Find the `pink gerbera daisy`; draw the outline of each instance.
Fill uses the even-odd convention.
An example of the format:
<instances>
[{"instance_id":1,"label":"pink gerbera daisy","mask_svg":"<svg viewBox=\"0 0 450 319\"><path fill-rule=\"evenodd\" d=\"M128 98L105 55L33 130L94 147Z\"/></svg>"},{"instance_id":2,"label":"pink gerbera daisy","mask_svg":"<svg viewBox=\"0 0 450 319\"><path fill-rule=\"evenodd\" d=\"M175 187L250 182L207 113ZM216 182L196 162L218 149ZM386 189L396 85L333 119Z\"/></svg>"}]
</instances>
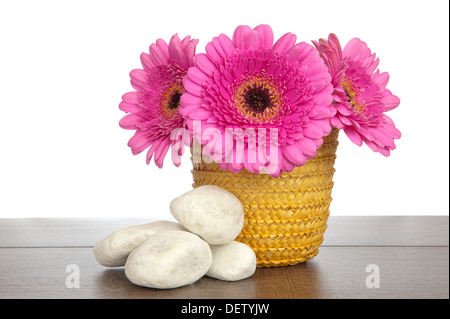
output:
<instances>
[{"instance_id":1,"label":"pink gerbera daisy","mask_svg":"<svg viewBox=\"0 0 450 319\"><path fill-rule=\"evenodd\" d=\"M364 142L374 151L389 157L391 150L395 149L394 139L399 139L401 135L400 131L396 128L392 120L384 113L397 107L401 101L386 88L389 78L388 72L380 73L377 68L379 61L363 41L357 38L350 40L342 51L338 38L334 34L330 34L327 40L321 38L318 42L312 41L321 55L328 67L331 75L334 88L333 97L333 105L336 109L336 115L330 119L333 126L344 131L351 141L360 146Z\"/></svg>"},{"instance_id":2,"label":"pink gerbera daisy","mask_svg":"<svg viewBox=\"0 0 450 319\"><path fill-rule=\"evenodd\" d=\"M304 42L296 43L296 36L291 33L284 34L274 45L274 36L271 27L266 25L259 25L253 29L248 26L239 26L234 32L232 39L222 33L206 45L206 54L197 54L194 60L194 67L190 68L184 80L186 92L181 99L180 111L186 120L191 134L204 146L213 143L208 149L208 154L223 169L236 173L245 168L252 173L260 173L264 168L271 176L279 176L283 171L289 172L315 156L317 148L321 146L323 139L331 130L329 106L332 101L331 94L333 90L331 79L326 66L314 47ZM221 137L212 141L208 138L212 131ZM270 145L270 152L266 151Z\"/></svg>"},{"instance_id":3,"label":"pink gerbera daisy","mask_svg":"<svg viewBox=\"0 0 450 319\"><path fill-rule=\"evenodd\" d=\"M161 168L166 154L170 147L178 141L170 138L172 131L185 127L184 120L178 109L181 97L185 91L182 81L189 67L193 65L193 58L198 41L188 36L181 40L176 33L170 40L168 45L163 39L159 39L149 47L149 54L142 53L140 57L143 68L130 71L131 85L136 90L123 95L119 108L128 113L120 120L119 124L122 128L137 131L129 141L128 146L132 149L132 154L137 155L149 147L146 158L147 164L149 164L153 155L156 165ZM179 156L172 159L176 166L180 165ZM177 150L182 153L184 149Z\"/></svg>"}]
</instances>

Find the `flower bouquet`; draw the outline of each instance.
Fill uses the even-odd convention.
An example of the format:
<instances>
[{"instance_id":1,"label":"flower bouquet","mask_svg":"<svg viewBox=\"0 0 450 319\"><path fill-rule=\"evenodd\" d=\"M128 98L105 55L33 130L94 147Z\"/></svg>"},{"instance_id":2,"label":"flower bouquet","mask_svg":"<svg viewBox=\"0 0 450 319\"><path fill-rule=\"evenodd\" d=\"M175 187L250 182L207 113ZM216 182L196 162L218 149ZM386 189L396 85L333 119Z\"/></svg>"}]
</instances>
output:
<instances>
[{"instance_id":1,"label":"flower bouquet","mask_svg":"<svg viewBox=\"0 0 450 319\"><path fill-rule=\"evenodd\" d=\"M248 244L255 252L259 266L279 266L296 264L315 257L322 242L329 213L338 135L340 129L354 143L360 146L364 143L372 150L388 157L395 148L394 140L400 138L400 133L386 113L399 105L399 99L386 88L390 76L377 70L379 61L364 42L355 37L342 48L336 35L310 43L298 42L296 35L288 32L276 41L269 25L260 25L252 29L248 26L237 26L231 38L223 33L206 44L205 53L196 53L197 40L186 37L182 40L175 34L168 43L161 39L150 45L149 54L141 53L142 69L132 70L130 74L133 91L123 95L119 108L127 114L119 122L121 128L137 131L127 144L135 156L148 148L146 159L148 165L153 157L156 165L162 169L164 159L170 148L173 164L179 166L186 147L190 148L192 157L194 186L215 185L232 192L244 205L245 221L244 228L236 240Z\"/></svg>"}]
</instances>

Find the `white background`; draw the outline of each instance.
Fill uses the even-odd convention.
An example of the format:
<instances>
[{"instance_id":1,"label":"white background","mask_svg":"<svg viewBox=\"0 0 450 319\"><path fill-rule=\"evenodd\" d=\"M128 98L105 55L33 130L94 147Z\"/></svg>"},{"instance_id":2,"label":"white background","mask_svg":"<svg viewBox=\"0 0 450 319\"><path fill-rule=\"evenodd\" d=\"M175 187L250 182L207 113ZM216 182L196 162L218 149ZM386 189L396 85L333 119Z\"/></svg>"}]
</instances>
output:
<instances>
[{"instance_id":1,"label":"white background","mask_svg":"<svg viewBox=\"0 0 450 319\"><path fill-rule=\"evenodd\" d=\"M129 71L140 66L139 54L158 38L168 39L175 33L200 39L196 52L203 52L207 42L222 32L231 36L236 26L243 24L254 26L263 23L273 26L276 39L286 32L298 34L298 42L326 37L331 32L337 34L343 46L353 37L360 37L380 58L380 71L389 71L391 78L388 86L401 100L400 106L389 114L403 134L391 156L386 158L364 146L352 145L343 132L340 136L331 215L447 215L449 210L449 139L449 21L448 0L409 1L242 1L72 1L0 1L0 217L137 217L171 219L168 207L171 199L191 189L190 157L184 155L182 167L175 168L167 156L163 170L145 163L145 152L137 156L132 155L127 143L133 132L121 129L117 123L124 114L118 107L122 94L132 90L129 80Z\"/></svg>"}]
</instances>

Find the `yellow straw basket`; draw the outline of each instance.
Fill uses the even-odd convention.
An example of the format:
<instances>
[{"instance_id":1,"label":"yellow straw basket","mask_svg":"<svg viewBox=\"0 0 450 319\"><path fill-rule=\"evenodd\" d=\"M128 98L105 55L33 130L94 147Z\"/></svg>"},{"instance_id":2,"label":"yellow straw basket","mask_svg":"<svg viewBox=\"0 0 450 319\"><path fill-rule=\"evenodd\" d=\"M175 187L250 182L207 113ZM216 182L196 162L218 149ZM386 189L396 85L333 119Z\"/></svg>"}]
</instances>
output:
<instances>
[{"instance_id":1,"label":"yellow straw basket","mask_svg":"<svg viewBox=\"0 0 450 319\"><path fill-rule=\"evenodd\" d=\"M243 229L236 240L247 244L255 251L258 267L267 267L293 265L309 260L318 254L318 249L323 240L323 235L327 227L333 182L334 168L338 143L338 129L333 129L329 136L325 137L323 145L318 149L316 157L307 161L305 165L295 168L291 173L283 173L279 178L274 178L267 174L252 174L245 170L236 174L220 169L216 163L193 163L193 188L204 185L215 185L230 191L240 200L244 207L245 221Z\"/></svg>"}]
</instances>

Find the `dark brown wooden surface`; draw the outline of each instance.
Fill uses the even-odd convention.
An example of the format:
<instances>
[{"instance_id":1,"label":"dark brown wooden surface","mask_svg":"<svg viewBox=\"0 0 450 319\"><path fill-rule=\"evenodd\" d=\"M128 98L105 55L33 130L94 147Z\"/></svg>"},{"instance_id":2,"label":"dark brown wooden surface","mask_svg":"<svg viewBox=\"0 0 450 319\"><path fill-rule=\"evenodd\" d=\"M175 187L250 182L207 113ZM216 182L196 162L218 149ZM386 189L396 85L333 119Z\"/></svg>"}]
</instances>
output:
<instances>
[{"instance_id":1,"label":"dark brown wooden surface","mask_svg":"<svg viewBox=\"0 0 450 319\"><path fill-rule=\"evenodd\" d=\"M163 290L140 287L133 284L125 277L123 268L108 269L98 264L93 256L92 247L95 242L112 232L123 227L148 222L152 220L133 219L0 219L0 298L112 298L195 299L199 298L216 299L251 299L344 298L449 298L449 223L448 216L425 217L421 216L399 217L330 217L324 241L317 256L310 261L294 266L271 268L258 268L253 276L245 280L234 282L226 282L205 277L191 285L175 289ZM380 288L367 288L365 283L368 275L365 268L371 264L378 265L380 272ZM80 288L66 288L67 275L66 267L71 264L77 265L80 270Z\"/></svg>"}]
</instances>

